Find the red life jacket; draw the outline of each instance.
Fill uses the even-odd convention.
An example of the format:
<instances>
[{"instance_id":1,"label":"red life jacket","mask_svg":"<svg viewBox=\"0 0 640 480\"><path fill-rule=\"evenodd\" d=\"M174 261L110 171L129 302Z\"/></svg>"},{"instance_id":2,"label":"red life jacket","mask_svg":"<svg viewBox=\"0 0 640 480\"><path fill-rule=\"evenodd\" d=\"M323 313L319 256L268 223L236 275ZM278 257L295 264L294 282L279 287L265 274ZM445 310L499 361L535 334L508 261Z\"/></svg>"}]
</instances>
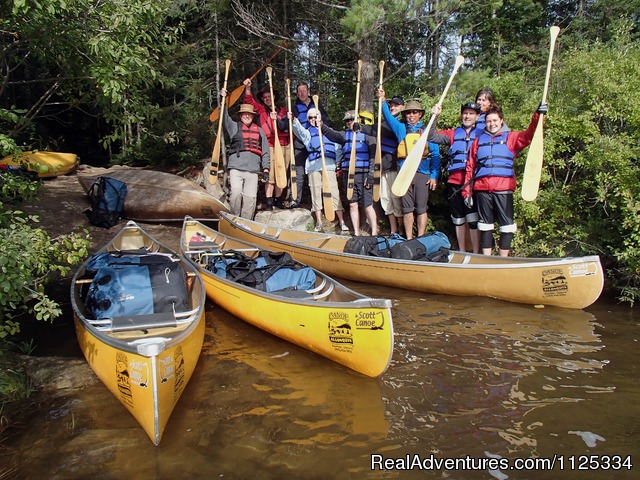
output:
<instances>
[{"instance_id":1,"label":"red life jacket","mask_svg":"<svg viewBox=\"0 0 640 480\"><path fill-rule=\"evenodd\" d=\"M233 153L238 153L244 151L248 151L260 156L262 155L262 145L260 133L260 128L257 124L252 123L248 126L241 122L240 121L241 127L236 135L231 140L231 144L230 151Z\"/></svg>"}]
</instances>

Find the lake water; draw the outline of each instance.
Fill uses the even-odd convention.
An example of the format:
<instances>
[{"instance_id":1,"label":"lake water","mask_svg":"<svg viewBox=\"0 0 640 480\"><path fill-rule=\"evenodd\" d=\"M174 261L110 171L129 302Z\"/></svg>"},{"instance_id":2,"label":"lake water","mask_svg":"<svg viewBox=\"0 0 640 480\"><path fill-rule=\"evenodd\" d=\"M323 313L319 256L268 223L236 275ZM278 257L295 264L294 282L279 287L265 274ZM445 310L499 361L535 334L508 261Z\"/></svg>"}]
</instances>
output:
<instances>
[{"instance_id":1,"label":"lake water","mask_svg":"<svg viewBox=\"0 0 640 480\"><path fill-rule=\"evenodd\" d=\"M208 302L205 346L195 372L169 422L160 446L154 447L138 424L98 381L58 398L40 401L41 409L0 445L0 478L61 479L352 479L386 478L395 479L636 479L640 473L640 398L638 348L640 329L632 309L601 302L584 311L522 306L488 299L439 296L345 282L348 286L372 296L394 298L395 353L388 371L378 379L367 378L241 322ZM74 342L72 330L68 328L66 342ZM509 470L515 464L536 469ZM78 355L68 362L84 362Z\"/></svg>"}]
</instances>

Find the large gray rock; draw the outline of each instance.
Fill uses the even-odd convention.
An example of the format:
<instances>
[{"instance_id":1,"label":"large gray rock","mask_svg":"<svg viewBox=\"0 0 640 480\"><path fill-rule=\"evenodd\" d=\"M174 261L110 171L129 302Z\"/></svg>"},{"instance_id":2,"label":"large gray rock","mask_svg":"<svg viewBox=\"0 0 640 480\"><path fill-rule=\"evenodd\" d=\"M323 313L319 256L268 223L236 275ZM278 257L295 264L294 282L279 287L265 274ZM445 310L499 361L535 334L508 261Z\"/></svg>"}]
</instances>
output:
<instances>
[{"instance_id":1,"label":"large gray rock","mask_svg":"<svg viewBox=\"0 0 640 480\"><path fill-rule=\"evenodd\" d=\"M301 208L294 208L296 209L284 210L279 210L275 209L270 211L266 210L257 212L255 216L255 220L262 223L273 226L301 231L307 231L314 223L313 217L309 211Z\"/></svg>"}]
</instances>

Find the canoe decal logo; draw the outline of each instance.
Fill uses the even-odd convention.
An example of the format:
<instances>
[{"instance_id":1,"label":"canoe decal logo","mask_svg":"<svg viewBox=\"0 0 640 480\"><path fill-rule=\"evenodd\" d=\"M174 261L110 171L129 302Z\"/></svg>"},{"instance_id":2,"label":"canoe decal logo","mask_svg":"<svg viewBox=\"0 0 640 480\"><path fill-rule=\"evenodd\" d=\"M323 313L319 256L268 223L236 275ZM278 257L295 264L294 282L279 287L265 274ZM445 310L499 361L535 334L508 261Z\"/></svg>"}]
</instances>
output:
<instances>
[{"instance_id":1,"label":"canoe decal logo","mask_svg":"<svg viewBox=\"0 0 640 480\"><path fill-rule=\"evenodd\" d=\"M173 358L168 355L164 357L158 358L159 369L160 383L165 383L169 381L174 376L175 370L175 364Z\"/></svg>"},{"instance_id":2,"label":"canoe decal logo","mask_svg":"<svg viewBox=\"0 0 640 480\"><path fill-rule=\"evenodd\" d=\"M132 361L130 365L130 378L133 382L141 387L146 388L148 387L148 366L147 362L137 361Z\"/></svg>"},{"instance_id":3,"label":"canoe decal logo","mask_svg":"<svg viewBox=\"0 0 640 480\"><path fill-rule=\"evenodd\" d=\"M569 276L572 277L589 276L597 274L597 267L596 263L580 263L578 264L574 264L569 266Z\"/></svg>"},{"instance_id":4,"label":"canoe decal logo","mask_svg":"<svg viewBox=\"0 0 640 480\"><path fill-rule=\"evenodd\" d=\"M328 329L329 339L335 350L343 352L351 352L353 348L353 337L352 328L349 322L348 314L341 312L330 312L329 314Z\"/></svg>"},{"instance_id":5,"label":"canoe decal logo","mask_svg":"<svg viewBox=\"0 0 640 480\"><path fill-rule=\"evenodd\" d=\"M544 297L565 296L568 294L568 282L563 269L559 268L543 270L542 275L542 283L543 295Z\"/></svg>"},{"instance_id":6,"label":"canoe decal logo","mask_svg":"<svg viewBox=\"0 0 640 480\"><path fill-rule=\"evenodd\" d=\"M382 330L384 326L384 317L382 312L367 311L356 312L355 319L355 328L359 330Z\"/></svg>"},{"instance_id":7,"label":"canoe decal logo","mask_svg":"<svg viewBox=\"0 0 640 480\"><path fill-rule=\"evenodd\" d=\"M133 407L133 402L131 386L129 372L128 359L126 355L122 353L117 353L116 358L116 371L117 385L121 402L129 407Z\"/></svg>"}]
</instances>

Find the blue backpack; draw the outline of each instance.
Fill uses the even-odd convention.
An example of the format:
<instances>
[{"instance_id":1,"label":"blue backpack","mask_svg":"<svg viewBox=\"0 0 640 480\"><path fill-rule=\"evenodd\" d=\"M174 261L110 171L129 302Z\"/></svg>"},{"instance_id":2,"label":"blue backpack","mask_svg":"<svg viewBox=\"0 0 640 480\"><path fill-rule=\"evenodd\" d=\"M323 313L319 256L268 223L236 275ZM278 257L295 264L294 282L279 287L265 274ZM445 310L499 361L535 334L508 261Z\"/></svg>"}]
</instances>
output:
<instances>
[{"instance_id":1,"label":"blue backpack","mask_svg":"<svg viewBox=\"0 0 640 480\"><path fill-rule=\"evenodd\" d=\"M127 192L126 184L113 178L100 176L96 180L90 189L88 193L91 203L91 209L84 212L88 218L89 222L93 225L107 229L117 224L124 208L124 204Z\"/></svg>"},{"instance_id":2,"label":"blue backpack","mask_svg":"<svg viewBox=\"0 0 640 480\"><path fill-rule=\"evenodd\" d=\"M103 319L165 313L189 311L190 305L185 272L178 259L167 255L150 253L146 251L128 251L126 252L104 252L94 255L86 264L86 274L94 275L85 300L85 308L94 319Z\"/></svg>"}]
</instances>

